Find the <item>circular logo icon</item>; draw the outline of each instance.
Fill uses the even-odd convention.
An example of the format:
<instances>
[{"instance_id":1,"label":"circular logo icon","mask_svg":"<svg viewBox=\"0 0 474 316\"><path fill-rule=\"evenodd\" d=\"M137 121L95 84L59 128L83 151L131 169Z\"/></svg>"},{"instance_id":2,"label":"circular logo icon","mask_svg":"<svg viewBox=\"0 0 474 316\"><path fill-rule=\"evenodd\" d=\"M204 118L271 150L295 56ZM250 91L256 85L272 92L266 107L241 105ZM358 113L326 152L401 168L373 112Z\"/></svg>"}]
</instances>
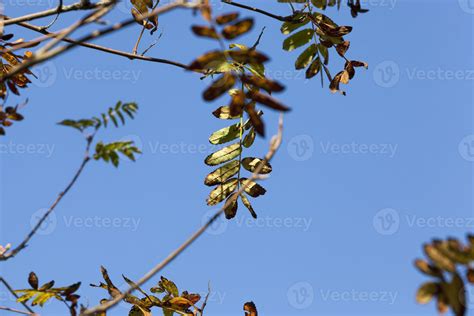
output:
<instances>
[{"instance_id":1,"label":"circular logo icon","mask_svg":"<svg viewBox=\"0 0 474 316\"><path fill-rule=\"evenodd\" d=\"M400 69L397 63L393 61L385 61L378 64L375 68L373 73L373 77L376 84L381 87L386 88L390 88L395 86L399 82L400 78Z\"/></svg>"},{"instance_id":2,"label":"circular logo icon","mask_svg":"<svg viewBox=\"0 0 474 316\"><path fill-rule=\"evenodd\" d=\"M57 225L57 219L56 215L53 211L40 226L36 233L39 235L48 235L54 232L55 229ZM41 219L46 213L49 210L45 209L41 209L32 214L32 215L30 219L30 225L32 229L34 228Z\"/></svg>"},{"instance_id":3,"label":"circular logo icon","mask_svg":"<svg viewBox=\"0 0 474 316\"><path fill-rule=\"evenodd\" d=\"M305 161L311 158L313 154L314 150L314 143L312 137L308 135L297 135L290 140L287 146L288 154L289 152L290 157L296 161Z\"/></svg>"},{"instance_id":4,"label":"circular logo icon","mask_svg":"<svg viewBox=\"0 0 474 316\"><path fill-rule=\"evenodd\" d=\"M311 284L307 282L298 282L290 287L287 292L287 298L289 303L293 308L298 309L305 309L311 306L314 300L314 292L313 288Z\"/></svg>"},{"instance_id":5,"label":"circular logo icon","mask_svg":"<svg viewBox=\"0 0 474 316\"><path fill-rule=\"evenodd\" d=\"M228 224L228 220L226 220L224 216L220 216L219 218L215 220L212 224L205 232L211 235L219 235L224 233L227 229ZM201 223L203 225L207 223L219 210L220 209L211 209L204 214L202 218Z\"/></svg>"},{"instance_id":6,"label":"circular logo icon","mask_svg":"<svg viewBox=\"0 0 474 316\"><path fill-rule=\"evenodd\" d=\"M55 82L57 78L57 69L55 65L51 60L47 62L36 66L32 70L33 74L37 77L32 79L33 84L38 87L43 88L51 87Z\"/></svg>"},{"instance_id":7,"label":"circular logo icon","mask_svg":"<svg viewBox=\"0 0 474 316\"><path fill-rule=\"evenodd\" d=\"M474 162L474 135L468 135L462 139L458 146L458 150L462 158L470 162Z\"/></svg>"},{"instance_id":8,"label":"circular logo icon","mask_svg":"<svg viewBox=\"0 0 474 316\"><path fill-rule=\"evenodd\" d=\"M379 234L384 235L392 235L398 232L400 224L400 217L398 212L393 209L387 208L383 209L376 213L373 219L373 225L375 229Z\"/></svg>"},{"instance_id":9,"label":"circular logo icon","mask_svg":"<svg viewBox=\"0 0 474 316\"><path fill-rule=\"evenodd\" d=\"M460 6L463 11L470 14L474 14L474 0L458 0Z\"/></svg>"}]
</instances>

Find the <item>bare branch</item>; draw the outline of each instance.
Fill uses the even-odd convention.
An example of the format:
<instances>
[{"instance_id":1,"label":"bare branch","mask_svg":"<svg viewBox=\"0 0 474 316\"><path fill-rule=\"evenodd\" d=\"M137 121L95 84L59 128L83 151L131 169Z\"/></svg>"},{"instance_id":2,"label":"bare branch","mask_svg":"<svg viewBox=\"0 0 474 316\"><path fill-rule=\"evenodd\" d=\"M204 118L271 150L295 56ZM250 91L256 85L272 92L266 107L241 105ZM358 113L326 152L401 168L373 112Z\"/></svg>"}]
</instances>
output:
<instances>
[{"instance_id":1,"label":"bare branch","mask_svg":"<svg viewBox=\"0 0 474 316\"><path fill-rule=\"evenodd\" d=\"M79 42L70 38L62 38L62 41L74 44L96 50L120 56L125 57L132 60L134 59L166 64L189 70L188 66L182 63L177 62L170 60L160 58L148 57L141 55L134 55L130 53L106 47L98 45L85 42ZM49 32L37 26L24 22L20 22L16 24L22 27L45 35L49 37L55 37L59 36L58 34ZM17 45L12 48L14 50L21 47L22 44ZM4 17L7 19L9 17Z\"/></svg>"},{"instance_id":2,"label":"bare branch","mask_svg":"<svg viewBox=\"0 0 474 316\"><path fill-rule=\"evenodd\" d=\"M0 257L0 261L5 261L12 258L25 248L26 248L28 243L38 230L44 222L50 215L63 198L69 191L74 185L84 169L86 165L91 159L89 153L90 149L94 136L95 135L87 136L87 142L84 157L78 169L74 175L72 179L63 191L59 193L58 197L56 199L46 212L21 243L16 247L9 252L1 256Z\"/></svg>"},{"instance_id":3,"label":"bare branch","mask_svg":"<svg viewBox=\"0 0 474 316\"><path fill-rule=\"evenodd\" d=\"M15 24L19 22L29 21L37 19L54 15L58 13L58 11L62 12L62 13L66 12L82 10L88 10L101 7L110 3L109 1L102 1L97 3L91 4L93 3L84 3L80 2L65 6L58 7L39 12L34 13L19 17L6 20L2 21L5 26L8 25Z\"/></svg>"},{"instance_id":4,"label":"bare branch","mask_svg":"<svg viewBox=\"0 0 474 316\"><path fill-rule=\"evenodd\" d=\"M9 284L4 278L0 277L0 282L4 284L7 289L14 297L18 299L18 296L13 289ZM23 305L28 312L32 315L36 315L32 309L24 302L20 303Z\"/></svg>"},{"instance_id":5,"label":"bare branch","mask_svg":"<svg viewBox=\"0 0 474 316\"><path fill-rule=\"evenodd\" d=\"M276 15L261 9L254 7L252 7L238 3L234 2L230 0L221 0L221 2L234 6L248 10L259 13L272 18L283 22L292 20L292 16L282 16Z\"/></svg>"},{"instance_id":6,"label":"bare branch","mask_svg":"<svg viewBox=\"0 0 474 316\"><path fill-rule=\"evenodd\" d=\"M21 314L26 315L36 315L38 314L33 314L27 311L23 311L11 308L4 306L0 306L0 310L4 310L9 312Z\"/></svg>"},{"instance_id":7,"label":"bare branch","mask_svg":"<svg viewBox=\"0 0 474 316\"><path fill-rule=\"evenodd\" d=\"M116 305L128 295L153 277L180 255L210 227L224 212L224 211L229 204L233 203L232 199L228 199L222 208L215 214L201 227L194 233L181 245L177 249L172 252L161 262L154 267L141 278L132 286L123 292L107 302L81 312L79 316L96 315L96 313L104 312ZM247 183L248 186L252 180L257 180L260 172L262 169L274 156L281 144L283 129L283 114L281 114L279 120L278 134L271 138L269 149L262 162L257 167ZM243 192L247 185L243 185L234 197L236 198Z\"/></svg>"},{"instance_id":8,"label":"bare branch","mask_svg":"<svg viewBox=\"0 0 474 316\"><path fill-rule=\"evenodd\" d=\"M194 3L190 3L186 0L175 0L177 1L170 4L156 9L146 14L142 15L138 19L132 18L128 19L120 23L115 24L102 30L93 31L93 32L80 38L76 42L49 51L40 55L36 55L15 66L6 74L1 77L0 80L4 82L17 74L30 67L50 59L75 47L79 45L77 42L81 43L89 41L129 26L137 22L143 21L151 16L163 14L177 8L196 8L202 5L198 2Z\"/></svg>"}]
</instances>

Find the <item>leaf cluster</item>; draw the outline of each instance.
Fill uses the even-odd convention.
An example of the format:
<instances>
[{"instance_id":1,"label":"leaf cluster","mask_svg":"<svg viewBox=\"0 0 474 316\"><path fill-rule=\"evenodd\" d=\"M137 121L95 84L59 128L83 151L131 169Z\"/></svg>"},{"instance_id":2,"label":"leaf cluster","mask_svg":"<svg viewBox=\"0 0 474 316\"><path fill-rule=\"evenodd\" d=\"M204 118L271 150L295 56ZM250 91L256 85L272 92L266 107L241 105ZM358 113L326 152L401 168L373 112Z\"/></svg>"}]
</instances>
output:
<instances>
[{"instance_id":1,"label":"leaf cluster","mask_svg":"<svg viewBox=\"0 0 474 316\"><path fill-rule=\"evenodd\" d=\"M474 270L472 266L474 263L474 235L468 235L468 240L467 244L463 244L458 240L454 238L449 238L445 240L440 240L436 239L431 242L424 245L423 247L427 260L419 259L415 260L415 265L420 272L435 279L421 285L417 292L416 299L421 304L427 304L436 297L438 313L446 313L450 308L455 316L463 316L466 312L466 289L463 274L469 284L474 284Z\"/></svg>"},{"instance_id":2,"label":"leaf cluster","mask_svg":"<svg viewBox=\"0 0 474 316\"><path fill-rule=\"evenodd\" d=\"M184 291L180 292L174 282L162 276L157 285L151 288L149 294L139 287L130 279L122 275L123 278L128 285L137 289L143 295L140 297L130 294L125 295L124 301L132 306L129 312L129 316L152 316L151 311L153 307L160 308L163 312L164 316L172 316L175 314L189 316L197 315L197 313L201 313L201 309L196 306L202 297L199 294L195 294ZM122 295L122 291L116 287L110 278L106 269L101 266L101 271L104 281L97 285L91 284L91 286L101 288L106 290L112 298ZM105 298L101 303L106 302Z\"/></svg>"},{"instance_id":3,"label":"leaf cluster","mask_svg":"<svg viewBox=\"0 0 474 316\"><path fill-rule=\"evenodd\" d=\"M28 282L31 288L32 289L26 289L16 290L15 293L19 295L18 302L25 303L32 299L31 306L39 305L41 307L50 300L53 299L64 302L68 305L71 315L72 316L78 315L76 310L78 301L80 296L74 293L80 288L81 283L80 282L64 287L54 288L55 282L54 280L46 283L40 286L38 276L33 272L29 273Z\"/></svg>"}]
</instances>

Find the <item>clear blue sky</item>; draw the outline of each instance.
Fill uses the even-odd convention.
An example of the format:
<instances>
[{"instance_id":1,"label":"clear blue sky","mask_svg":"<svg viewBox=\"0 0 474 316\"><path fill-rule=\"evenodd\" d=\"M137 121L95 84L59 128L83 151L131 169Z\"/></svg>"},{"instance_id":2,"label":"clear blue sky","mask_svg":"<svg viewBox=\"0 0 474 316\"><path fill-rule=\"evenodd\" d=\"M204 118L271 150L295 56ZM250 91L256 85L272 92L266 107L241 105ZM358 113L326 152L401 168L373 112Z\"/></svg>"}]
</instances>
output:
<instances>
[{"instance_id":1,"label":"clear blue sky","mask_svg":"<svg viewBox=\"0 0 474 316\"><path fill-rule=\"evenodd\" d=\"M210 280L213 289L207 315L242 315L242 303L254 299L262 315L435 315L434 306L418 306L414 301L415 288L427 279L414 269L411 261L422 255L421 245L433 237L460 236L473 231L473 188L474 132L472 127L473 84L473 0L437 1L376 0L364 2L371 11L352 20L347 9L328 12L340 24L352 24L350 58L368 61L370 70L361 70L347 88L348 96L332 95L315 80L306 83L303 74L292 70L296 53L282 52L278 22L261 16L254 32L239 42L252 44L262 26L267 27L260 49L273 54L268 73L288 86L281 98L294 109L285 119L284 143L273 163L273 176L264 183L268 194L254 202L260 219L256 224L242 207L235 220L215 227L162 273L183 288L204 293ZM118 170L101 162L92 162L72 191L57 208L56 217L15 260L0 264L0 272L17 288L27 287L26 277L33 269L44 282L54 278L59 286L83 280L82 303L95 305L106 293L87 284L100 282L99 265L106 266L115 282L122 286L121 273L135 280L163 258L201 224L209 210L204 201L210 189L203 185L204 176L212 170L202 162L211 149L206 138L224 124L209 114L217 106L204 103L199 95L208 83L199 80L198 76L169 66L136 61L79 48L35 69L43 78L22 94L31 100L24 110L26 120L9 129L6 137L1 137L1 206L0 244L19 242L30 229L30 220L42 209L49 206L77 168L83 154L84 141L76 131L55 125L61 119L89 117L120 101L136 101L141 106L137 119L121 129L104 131L98 137L107 141L131 137L141 143L144 155L135 163L124 162ZM202 21L185 10L162 17L160 29L164 36L149 55L187 62L215 46L214 41L193 38L188 25ZM105 45L130 51L140 30L138 25L99 41ZM54 6L55 2L7 0L6 15L15 16ZM274 1L244 1L285 15L289 6ZM62 303L49 304L44 315L66 315ZM111 21L127 18L129 6L121 5L122 9L110 16ZM267 151L267 140L262 140L250 151L257 156ZM267 112L268 135L276 129L276 114ZM0 305L15 305L1 288ZM120 305L110 315L124 315L129 311ZM23 36L37 35L11 28ZM474 310L474 292L469 304Z\"/></svg>"}]
</instances>

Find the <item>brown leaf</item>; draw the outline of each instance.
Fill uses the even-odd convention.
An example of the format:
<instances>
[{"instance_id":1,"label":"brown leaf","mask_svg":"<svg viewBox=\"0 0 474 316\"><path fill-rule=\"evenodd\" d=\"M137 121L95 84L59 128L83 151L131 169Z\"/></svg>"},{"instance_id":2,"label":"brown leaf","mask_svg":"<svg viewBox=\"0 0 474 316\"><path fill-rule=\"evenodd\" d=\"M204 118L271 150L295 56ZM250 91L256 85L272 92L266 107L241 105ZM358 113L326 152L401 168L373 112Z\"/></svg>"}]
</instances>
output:
<instances>
[{"instance_id":1,"label":"brown leaf","mask_svg":"<svg viewBox=\"0 0 474 316\"><path fill-rule=\"evenodd\" d=\"M289 108L270 96L268 95L263 94L257 91L252 91L252 90L247 93L248 97L254 101L278 111L283 111L285 112L290 110Z\"/></svg>"},{"instance_id":2,"label":"brown leaf","mask_svg":"<svg viewBox=\"0 0 474 316\"><path fill-rule=\"evenodd\" d=\"M263 77L259 77L254 75L245 75L241 76L241 81L246 84L252 85L259 88L263 89L269 92L279 92L283 91L285 87L279 83L275 81Z\"/></svg>"},{"instance_id":3,"label":"brown leaf","mask_svg":"<svg viewBox=\"0 0 474 316\"><path fill-rule=\"evenodd\" d=\"M203 98L207 101L211 101L219 97L234 86L235 82L235 78L234 75L229 72L226 72L226 73L212 83L211 86L206 89L203 94Z\"/></svg>"},{"instance_id":4,"label":"brown leaf","mask_svg":"<svg viewBox=\"0 0 474 316\"><path fill-rule=\"evenodd\" d=\"M250 31L254 25L254 21L251 17L246 19L242 20L232 25L228 25L223 29L222 34L226 39L231 40L237 38L237 37Z\"/></svg>"},{"instance_id":5,"label":"brown leaf","mask_svg":"<svg viewBox=\"0 0 474 316\"><path fill-rule=\"evenodd\" d=\"M195 34L202 37L206 37L216 39L220 38L219 37L215 30L213 28L205 26L200 26L194 25L193 27L192 25L192 30L194 33Z\"/></svg>"},{"instance_id":6,"label":"brown leaf","mask_svg":"<svg viewBox=\"0 0 474 316\"><path fill-rule=\"evenodd\" d=\"M246 105L245 110L249 116L250 121L256 132L263 137L265 133L264 123L263 122L260 116L257 112L255 108L255 103L253 102Z\"/></svg>"},{"instance_id":7,"label":"brown leaf","mask_svg":"<svg viewBox=\"0 0 474 316\"><path fill-rule=\"evenodd\" d=\"M336 46L336 50L341 57L344 57L345 53L346 53L350 46L350 42L348 41L344 41L343 43L339 44Z\"/></svg>"},{"instance_id":8,"label":"brown leaf","mask_svg":"<svg viewBox=\"0 0 474 316\"><path fill-rule=\"evenodd\" d=\"M215 20L218 25L221 25L230 23L234 21L239 17L239 13L237 12L232 12L234 13L230 13L217 16Z\"/></svg>"}]
</instances>

